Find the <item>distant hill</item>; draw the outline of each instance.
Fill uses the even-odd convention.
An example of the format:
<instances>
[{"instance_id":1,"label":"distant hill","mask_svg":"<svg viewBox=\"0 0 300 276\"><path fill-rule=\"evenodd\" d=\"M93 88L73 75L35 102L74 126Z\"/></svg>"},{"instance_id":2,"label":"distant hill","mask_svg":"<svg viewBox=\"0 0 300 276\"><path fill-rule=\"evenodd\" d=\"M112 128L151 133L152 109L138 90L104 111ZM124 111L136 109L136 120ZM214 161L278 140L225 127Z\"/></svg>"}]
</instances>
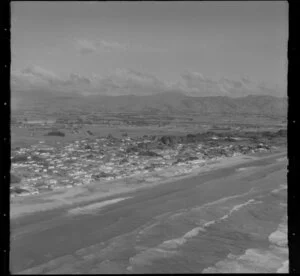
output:
<instances>
[{"instance_id":1,"label":"distant hill","mask_svg":"<svg viewBox=\"0 0 300 276\"><path fill-rule=\"evenodd\" d=\"M206 115L213 114L235 114L276 116L287 116L287 99L264 95L253 95L237 98L232 98L224 96L204 97L192 97L176 92L168 92L159 94L143 96L130 95L116 96L106 96L100 95L84 96L68 93L52 93L32 91L28 92L17 91L12 93L12 102L18 104L12 104L12 111L16 110L31 109L41 109L48 113L61 110L65 111L88 110L94 112L117 112L158 113L175 114L194 113Z\"/></svg>"}]
</instances>

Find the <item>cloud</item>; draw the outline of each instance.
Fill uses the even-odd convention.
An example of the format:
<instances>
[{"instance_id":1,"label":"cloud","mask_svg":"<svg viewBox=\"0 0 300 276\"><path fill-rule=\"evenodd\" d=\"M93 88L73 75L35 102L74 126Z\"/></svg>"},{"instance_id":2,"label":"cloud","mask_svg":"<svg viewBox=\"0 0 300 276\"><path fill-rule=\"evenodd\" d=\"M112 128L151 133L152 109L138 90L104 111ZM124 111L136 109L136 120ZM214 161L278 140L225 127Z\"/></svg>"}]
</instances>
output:
<instances>
[{"instance_id":1,"label":"cloud","mask_svg":"<svg viewBox=\"0 0 300 276\"><path fill-rule=\"evenodd\" d=\"M68 79L62 82L65 85L89 85L91 84L91 80L87 77L82 76L77 74L71 73Z\"/></svg>"},{"instance_id":2,"label":"cloud","mask_svg":"<svg viewBox=\"0 0 300 276\"><path fill-rule=\"evenodd\" d=\"M247 94L248 88L242 81L238 80L234 80L222 77L218 82L220 88L224 93L228 93L231 96L242 96ZM254 86L253 88L255 89ZM249 82L248 84L250 84Z\"/></svg>"},{"instance_id":3,"label":"cloud","mask_svg":"<svg viewBox=\"0 0 300 276\"><path fill-rule=\"evenodd\" d=\"M136 94L137 95L147 95L164 92L170 90L169 84L165 81L163 81L152 75L129 69L117 69L113 74L106 76L100 76L96 75L90 76L85 76L73 73L65 77L59 76L49 70L36 66L31 66L19 71L13 71L11 75L11 80L12 88L18 90L26 90L35 89L52 90L64 92L75 92L89 94L120 95Z\"/></svg>"},{"instance_id":4,"label":"cloud","mask_svg":"<svg viewBox=\"0 0 300 276\"><path fill-rule=\"evenodd\" d=\"M191 96L225 96L236 97L245 96L251 94L281 96L283 92L276 88L270 87L263 83L256 83L248 78L243 77L239 79L230 79L224 77L218 80L211 79L198 72L183 72L180 79L176 83L171 83L160 79L153 75L129 69L118 69L113 73L107 76L102 76L96 75L88 76L72 73L66 76L60 76L51 71L36 65L17 71L11 72L11 81L12 89L21 90L39 89L47 91L51 90L63 93L68 92L74 92L84 94L121 95L127 95L131 94L138 95L148 95L167 92L179 92Z\"/></svg>"},{"instance_id":5,"label":"cloud","mask_svg":"<svg viewBox=\"0 0 300 276\"><path fill-rule=\"evenodd\" d=\"M68 92L71 91L79 91L83 88L89 87L92 81L87 77L83 76L73 73L66 77L60 76L51 71L35 65L24 68L23 70L15 71L11 71L11 83L12 89L21 90L29 90L44 89L48 91L50 89L56 91Z\"/></svg>"},{"instance_id":6,"label":"cloud","mask_svg":"<svg viewBox=\"0 0 300 276\"><path fill-rule=\"evenodd\" d=\"M114 41L100 40L100 41L84 39L79 39L75 41L75 46L76 48L82 55L95 53L103 51L125 51L129 48L129 44L125 43L122 43Z\"/></svg>"},{"instance_id":7,"label":"cloud","mask_svg":"<svg viewBox=\"0 0 300 276\"><path fill-rule=\"evenodd\" d=\"M112 41L101 40L98 44L100 48L102 48L110 50L120 50L124 51L128 49L129 48L129 44L116 42Z\"/></svg>"},{"instance_id":8,"label":"cloud","mask_svg":"<svg viewBox=\"0 0 300 276\"><path fill-rule=\"evenodd\" d=\"M88 54L92 54L109 51L110 52L115 52L113 51L122 52L128 51L141 52L160 52L165 51L165 49L154 47L148 45L144 45L136 43L129 43L107 40L99 40L93 39L95 40L85 39L75 39L75 47L79 53L83 55Z\"/></svg>"},{"instance_id":9,"label":"cloud","mask_svg":"<svg viewBox=\"0 0 300 276\"><path fill-rule=\"evenodd\" d=\"M57 79L58 77L54 72L47 70L39 66L35 65L28 67L22 70L21 72L24 76L33 77L38 77L45 80L53 79Z\"/></svg>"},{"instance_id":10,"label":"cloud","mask_svg":"<svg viewBox=\"0 0 300 276\"><path fill-rule=\"evenodd\" d=\"M215 80L204 76L200 73L196 72L186 72L181 75L182 80L179 85L180 88L185 94L193 96L222 96L239 97L248 95L252 94L261 95L269 95L278 96L282 95L281 91L274 87L269 87L260 83L253 82L249 77L242 77L239 79L231 79L224 77L218 80Z\"/></svg>"},{"instance_id":11,"label":"cloud","mask_svg":"<svg viewBox=\"0 0 300 276\"><path fill-rule=\"evenodd\" d=\"M77 40L75 45L77 49L80 53L84 55L85 54L95 53L97 50L97 46L93 41L84 39L79 39L81 40Z\"/></svg>"},{"instance_id":12,"label":"cloud","mask_svg":"<svg viewBox=\"0 0 300 276\"><path fill-rule=\"evenodd\" d=\"M206 80L206 78L204 78L203 74L202 74L198 72L185 72L181 74L181 77L186 81L199 81L201 82Z\"/></svg>"},{"instance_id":13,"label":"cloud","mask_svg":"<svg viewBox=\"0 0 300 276\"><path fill-rule=\"evenodd\" d=\"M11 81L12 87L22 88L27 89L29 89L33 87L43 87L49 85L53 82L59 81L60 80L58 76L54 73L39 66L35 65L22 69L24 70L16 71L12 71L11 74Z\"/></svg>"},{"instance_id":14,"label":"cloud","mask_svg":"<svg viewBox=\"0 0 300 276\"><path fill-rule=\"evenodd\" d=\"M182 74L181 75L182 80L181 85L181 89L185 91L188 94L192 96L216 96L225 95L229 96L227 91L223 89L220 88L220 86L219 82L208 78L203 76L201 73L195 72L186 72Z\"/></svg>"},{"instance_id":15,"label":"cloud","mask_svg":"<svg viewBox=\"0 0 300 276\"><path fill-rule=\"evenodd\" d=\"M127 94L146 95L164 92L167 88L167 83L163 81L159 80L159 79L152 75L136 71L129 69L117 69L115 73L108 76L104 77L99 80L98 85L100 92L104 93L108 95L123 95Z\"/></svg>"}]
</instances>

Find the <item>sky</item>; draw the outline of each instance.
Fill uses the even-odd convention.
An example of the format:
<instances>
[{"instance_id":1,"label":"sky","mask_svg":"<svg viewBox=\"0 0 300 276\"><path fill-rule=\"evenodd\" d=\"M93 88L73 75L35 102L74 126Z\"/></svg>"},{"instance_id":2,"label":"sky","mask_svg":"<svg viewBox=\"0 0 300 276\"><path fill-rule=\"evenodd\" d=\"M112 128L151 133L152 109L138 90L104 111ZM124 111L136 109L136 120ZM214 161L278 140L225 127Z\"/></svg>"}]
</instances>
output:
<instances>
[{"instance_id":1,"label":"sky","mask_svg":"<svg viewBox=\"0 0 300 276\"><path fill-rule=\"evenodd\" d=\"M116 95L129 94L145 95L170 91L177 91L193 96L225 95L235 97L250 94L268 94L276 96L286 96L287 74L288 8L288 3L283 1L199 2L89 2L24 2L12 2L11 27L11 47L12 51L11 80L12 90L32 90L37 89L42 91L77 92L85 95L94 94Z\"/></svg>"}]
</instances>

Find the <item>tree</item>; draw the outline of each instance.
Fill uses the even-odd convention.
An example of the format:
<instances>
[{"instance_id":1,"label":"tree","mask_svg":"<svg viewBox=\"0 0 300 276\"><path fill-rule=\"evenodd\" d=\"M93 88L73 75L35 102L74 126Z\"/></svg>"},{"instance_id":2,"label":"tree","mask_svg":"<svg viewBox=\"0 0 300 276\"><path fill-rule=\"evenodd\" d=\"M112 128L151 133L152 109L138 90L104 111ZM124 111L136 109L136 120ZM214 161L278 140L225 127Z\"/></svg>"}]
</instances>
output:
<instances>
[{"instance_id":1,"label":"tree","mask_svg":"<svg viewBox=\"0 0 300 276\"><path fill-rule=\"evenodd\" d=\"M64 134L63 132L54 130L55 131L51 131L46 134L46 136L59 136L64 137L65 136L65 132Z\"/></svg>"}]
</instances>

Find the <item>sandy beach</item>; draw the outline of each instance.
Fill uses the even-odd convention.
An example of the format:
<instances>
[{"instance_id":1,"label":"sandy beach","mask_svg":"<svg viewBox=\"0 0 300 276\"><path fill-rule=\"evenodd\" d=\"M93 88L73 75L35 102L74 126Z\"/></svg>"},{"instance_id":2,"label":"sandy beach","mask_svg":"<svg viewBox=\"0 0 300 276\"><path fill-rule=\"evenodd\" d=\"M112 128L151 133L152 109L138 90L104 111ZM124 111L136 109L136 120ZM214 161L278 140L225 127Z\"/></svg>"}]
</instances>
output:
<instances>
[{"instance_id":1,"label":"sandy beach","mask_svg":"<svg viewBox=\"0 0 300 276\"><path fill-rule=\"evenodd\" d=\"M171 181L166 181L160 185L154 185L128 192L120 193L107 197L96 189L82 197L72 189L64 191L70 196L55 198L55 194L47 195L51 198L50 207L46 206L47 211L42 212L32 203L33 208L25 215L24 211L11 220L11 272L24 274L103 273L199 273L258 272L265 273L288 272L287 225L287 211L286 160L284 152L256 157L241 156L207 165L208 171L203 171ZM61 207L54 206L60 199ZM38 202L40 208L45 203Z\"/></svg>"},{"instance_id":2,"label":"sandy beach","mask_svg":"<svg viewBox=\"0 0 300 276\"><path fill-rule=\"evenodd\" d=\"M235 165L244 163L250 160L258 160L260 157L239 155L226 158L220 158L208 161L197 166L178 165L156 172L144 174L139 174L125 179L97 182L80 186L52 191L41 194L23 197L15 197L11 199L10 215L12 219L19 217L26 214L54 209L59 207L68 206L74 204L83 203L116 195L137 190L151 187L187 178L210 171Z\"/></svg>"}]
</instances>

